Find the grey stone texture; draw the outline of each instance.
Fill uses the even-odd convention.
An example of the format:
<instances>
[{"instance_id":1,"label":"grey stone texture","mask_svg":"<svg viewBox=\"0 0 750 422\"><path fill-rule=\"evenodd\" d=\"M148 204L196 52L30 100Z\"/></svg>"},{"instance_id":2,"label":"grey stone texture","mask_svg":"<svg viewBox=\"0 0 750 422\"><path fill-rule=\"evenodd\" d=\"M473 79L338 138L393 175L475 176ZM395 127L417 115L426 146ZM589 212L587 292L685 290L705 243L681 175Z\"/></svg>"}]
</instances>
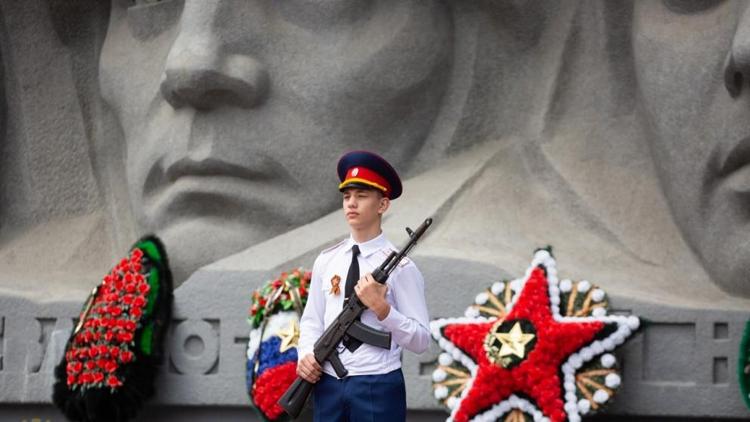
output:
<instances>
[{"instance_id":1,"label":"grey stone texture","mask_svg":"<svg viewBox=\"0 0 750 422\"><path fill-rule=\"evenodd\" d=\"M747 216L750 74L750 15L746 2L670 0L646 2L542 1L310 0L198 0L130 1L0 0L0 57L3 66L0 165L0 412L1 418L59 418L49 406L52 371L87 292L140 234L155 232L164 238L176 277L175 316L157 397L140 420L203 420L252 418L244 388L244 354L249 328L245 321L251 291L279 272L298 265L310 267L318 252L347 234L339 208L335 162L347 149L371 149L387 157L405 177L405 195L393 203L384 231L397 245L405 240L404 228L434 216L435 224L412 256L427 279L427 297L432 317L459 316L477 293L497 279L521 275L536 247L553 244L561 276L592 281L609 292L615 311L640 314L648 323L620 352L625 382L606 418L747 419L736 381L738 345L750 308ZM429 378L438 349L420 355L404 354L411 421L443 418L433 398Z\"/></svg>"}]
</instances>

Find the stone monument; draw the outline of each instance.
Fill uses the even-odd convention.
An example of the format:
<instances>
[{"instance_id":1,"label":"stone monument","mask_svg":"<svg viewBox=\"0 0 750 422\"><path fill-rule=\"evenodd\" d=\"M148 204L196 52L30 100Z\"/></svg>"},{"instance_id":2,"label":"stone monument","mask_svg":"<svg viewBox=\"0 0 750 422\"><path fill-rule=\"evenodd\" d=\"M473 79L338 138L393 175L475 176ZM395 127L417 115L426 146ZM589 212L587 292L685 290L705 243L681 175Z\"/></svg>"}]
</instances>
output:
<instances>
[{"instance_id":1,"label":"stone monument","mask_svg":"<svg viewBox=\"0 0 750 422\"><path fill-rule=\"evenodd\" d=\"M344 151L361 148L379 151L405 175L405 198L394 203L384 227L395 244L404 240L403 229L433 215L435 226L413 254L427 281L429 308L434 317L460 315L478 290L499 278L520 276L536 247L552 244L563 277L586 278L608 290L615 308L640 315L650 322L622 352L625 384L610 412L612 420L632 417L747 418L735 377L739 338L750 311L750 284L745 279L747 242L743 241L748 80L748 20L743 2L671 0L638 3L573 0L564 2L231 0L112 1L0 0L5 111L0 176L0 414L23 419L58 417L49 404L51 373L87 292L138 235L152 231L164 238L176 278L174 325L156 399L141 420L213 420L217 414L231 421L251 418L244 386L244 352L249 329L245 321L250 292L278 272L293 266L310 266L319 250L345 236L333 164ZM403 355L412 421L444 418L432 396L429 378L438 348L421 356Z\"/></svg>"}]
</instances>

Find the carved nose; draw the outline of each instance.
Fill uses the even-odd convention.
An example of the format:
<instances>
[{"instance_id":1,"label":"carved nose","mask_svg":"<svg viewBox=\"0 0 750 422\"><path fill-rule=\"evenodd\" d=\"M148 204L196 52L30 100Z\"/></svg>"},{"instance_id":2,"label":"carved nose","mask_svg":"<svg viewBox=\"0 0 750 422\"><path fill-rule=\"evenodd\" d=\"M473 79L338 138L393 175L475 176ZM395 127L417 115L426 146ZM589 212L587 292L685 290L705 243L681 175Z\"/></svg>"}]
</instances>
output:
<instances>
[{"instance_id":1,"label":"carved nose","mask_svg":"<svg viewBox=\"0 0 750 422\"><path fill-rule=\"evenodd\" d=\"M160 87L161 94L174 108L191 107L198 109L210 109L225 105L247 108L256 107L263 103L268 94L269 82L268 72L265 66L253 57L239 54L228 55L221 57L213 54L209 48L203 53L192 48L177 49L173 48L169 55Z\"/></svg>"},{"instance_id":2,"label":"carved nose","mask_svg":"<svg viewBox=\"0 0 750 422\"><path fill-rule=\"evenodd\" d=\"M746 11L739 23L733 40L731 48L725 60L724 69L724 83L729 95L735 98L741 94L743 87L750 83L750 20Z\"/></svg>"}]
</instances>

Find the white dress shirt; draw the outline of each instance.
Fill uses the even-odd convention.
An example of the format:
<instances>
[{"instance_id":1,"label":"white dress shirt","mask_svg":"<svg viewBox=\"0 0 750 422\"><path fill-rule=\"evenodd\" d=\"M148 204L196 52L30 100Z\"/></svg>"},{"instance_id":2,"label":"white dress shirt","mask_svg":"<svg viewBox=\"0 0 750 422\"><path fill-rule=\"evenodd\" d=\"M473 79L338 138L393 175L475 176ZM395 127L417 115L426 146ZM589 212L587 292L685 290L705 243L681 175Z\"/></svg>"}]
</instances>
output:
<instances>
[{"instance_id":1,"label":"white dress shirt","mask_svg":"<svg viewBox=\"0 0 750 422\"><path fill-rule=\"evenodd\" d=\"M361 320L364 324L380 330L390 331L392 335L391 349L385 349L364 343L353 353L339 344L339 357L350 375L385 374L401 367L400 353L403 348L419 354L428 348L430 340L429 319L424 292L424 280L416 265L408 258L404 258L387 280L386 299L390 305L389 314L381 322L369 308L362 313ZM299 360L312 351L314 344L342 310L345 292L346 279L352 256L352 246L358 243L351 237L321 252L314 264L307 302L300 323L300 335L298 347ZM358 260L361 277L377 268L395 248L382 233L375 238L358 245L360 250ZM323 372L336 377L335 371L327 361L323 366ZM338 294L334 294L331 280L337 276L340 280Z\"/></svg>"}]
</instances>

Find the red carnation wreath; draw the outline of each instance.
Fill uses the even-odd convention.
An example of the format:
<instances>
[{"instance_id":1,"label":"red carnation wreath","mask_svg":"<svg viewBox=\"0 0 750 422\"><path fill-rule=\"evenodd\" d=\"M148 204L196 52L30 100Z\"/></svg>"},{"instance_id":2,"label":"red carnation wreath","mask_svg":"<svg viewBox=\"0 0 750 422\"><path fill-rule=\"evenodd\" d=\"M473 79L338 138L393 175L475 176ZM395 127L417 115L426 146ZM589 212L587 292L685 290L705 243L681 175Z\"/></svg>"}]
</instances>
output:
<instances>
[{"instance_id":1,"label":"red carnation wreath","mask_svg":"<svg viewBox=\"0 0 750 422\"><path fill-rule=\"evenodd\" d=\"M297 345L299 334L298 322L307 300L311 273L301 268L287 272L283 272L274 280L269 281L261 288L253 292L251 305L248 316L248 321L252 328L247 353L247 389L253 405L263 419L267 421L278 421L288 419L282 407L278 404L278 400L294 381L296 377Z\"/></svg>"},{"instance_id":2,"label":"red carnation wreath","mask_svg":"<svg viewBox=\"0 0 750 422\"><path fill-rule=\"evenodd\" d=\"M126 257L117 263L92 292L84 306L77 326L68 341L63 359L55 370L56 381L52 400L70 420L96 422L119 422L133 418L145 400L153 395L156 369L162 358L162 346L171 314L172 288L171 276L166 259L166 253L160 241L155 236L148 236L137 242Z\"/></svg>"},{"instance_id":3,"label":"red carnation wreath","mask_svg":"<svg viewBox=\"0 0 750 422\"><path fill-rule=\"evenodd\" d=\"M615 358L610 352L623 343L641 324L635 316L607 315L608 299L604 291L586 281L557 280L556 264L549 250L539 250L524 278L511 281L498 281L477 296L462 318L447 318L431 321L431 333L444 351L439 357L438 366L433 373L434 396L451 410L448 421L464 422L472 420L515 422L531 420L538 422L580 422L581 416L601 410L614 394L621 381Z\"/></svg>"}]
</instances>

